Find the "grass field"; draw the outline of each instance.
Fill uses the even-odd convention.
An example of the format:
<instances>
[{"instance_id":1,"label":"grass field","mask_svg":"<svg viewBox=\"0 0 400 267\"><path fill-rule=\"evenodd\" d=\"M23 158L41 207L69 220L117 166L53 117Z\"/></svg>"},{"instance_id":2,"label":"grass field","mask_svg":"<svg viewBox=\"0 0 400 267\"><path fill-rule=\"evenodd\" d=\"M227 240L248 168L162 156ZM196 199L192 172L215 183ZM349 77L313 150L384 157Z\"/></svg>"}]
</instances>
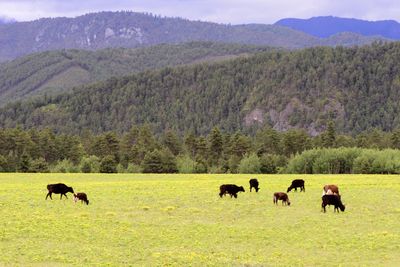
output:
<instances>
[{"instance_id":1,"label":"grass field","mask_svg":"<svg viewBox=\"0 0 400 267\"><path fill-rule=\"evenodd\" d=\"M400 266L400 176L356 175L169 175L122 174L114 175L91 174L0 174L0 266L235 266ZM90 205L75 204L69 192L69 199L59 201L59 195L53 196L53 200L45 200L47 183L63 182L73 187L76 192L82 191L88 194ZM321 201L322 185L332 182L339 185L346 211L337 215L330 206L325 214L321 212ZM272 194L276 191L285 191L292 179L300 177L306 180L306 193L292 192L288 194L292 203L290 207L272 205ZM245 186L247 192L239 193L238 199L218 198L218 188L221 183L233 183ZM248 181L251 176L259 179L261 190L257 193L248 193Z\"/></svg>"}]
</instances>

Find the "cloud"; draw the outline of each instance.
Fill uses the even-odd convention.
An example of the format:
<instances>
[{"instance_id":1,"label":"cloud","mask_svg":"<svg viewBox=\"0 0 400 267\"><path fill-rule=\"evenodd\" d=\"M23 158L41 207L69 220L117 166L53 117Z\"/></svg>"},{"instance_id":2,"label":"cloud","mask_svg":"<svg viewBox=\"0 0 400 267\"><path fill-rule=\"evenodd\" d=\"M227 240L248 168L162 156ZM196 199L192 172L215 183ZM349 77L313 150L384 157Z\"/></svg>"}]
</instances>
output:
<instances>
[{"instance_id":1,"label":"cloud","mask_svg":"<svg viewBox=\"0 0 400 267\"><path fill-rule=\"evenodd\" d=\"M400 20L400 6L396 0L322 0L206 0L92 0L69 0L65 1L55 0L0 0L0 15L14 18L18 20L30 20L45 17L54 17L63 16L72 17L93 12L106 11L129 10L139 12L149 12L160 15L186 18L194 20L202 20L223 23L239 24L244 23L273 23L279 19L288 17L305 18L316 16L332 15L343 17L351 17L371 20L392 19Z\"/></svg>"}]
</instances>

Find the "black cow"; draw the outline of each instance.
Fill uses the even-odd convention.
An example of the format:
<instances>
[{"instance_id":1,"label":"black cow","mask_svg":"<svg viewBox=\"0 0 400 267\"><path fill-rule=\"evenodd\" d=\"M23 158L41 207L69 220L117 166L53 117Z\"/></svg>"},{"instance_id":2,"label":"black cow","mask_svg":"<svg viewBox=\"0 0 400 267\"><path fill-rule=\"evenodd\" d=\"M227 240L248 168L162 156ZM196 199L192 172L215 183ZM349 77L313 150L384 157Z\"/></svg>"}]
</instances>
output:
<instances>
[{"instance_id":1,"label":"black cow","mask_svg":"<svg viewBox=\"0 0 400 267\"><path fill-rule=\"evenodd\" d=\"M78 200L82 200L81 201L86 203L88 206L89 202L89 199L88 201L86 193L80 192L81 193L74 194L74 198L75 204Z\"/></svg>"},{"instance_id":2,"label":"black cow","mask_svg":"<svg viewBox=\"0 0 400 267\"><path fill-rule=\"evenodd\" d=\"M233 195L233 197L237 198L237 193L240 192L245 192L243 186L239 186L232 184L224 184L220 186L220 191L219 195L222 199L222 196L226 195L228 193L229 195L230 193L231 199Z\"/></svg>"},{"instance_id":3,"label":"black cow","mask_svg":"<svg viewBox=\"0 0 400 267\"><path fill-rule=\"evenodd\" d=\"M273 200L274 204L278 205L278 200L281 200L282 201L282 205L286 204L286 205L290 206L291 203L290 202L287 194L283 192L275 192L273 196Z\"/></svg>"},{"instance_id":4,"label":"black cow","mask_svg":"<svg viewBox=\"0 0 400 267\"><path fill-rule=\"evenodd\" d=\"M342 212L346 211L345 210L345 206L342 202L339 195L333 194L329 194L331 195L326 195L322 196L322 205L321 205L324 212L326 212L326 208L324 208L328 205L334 205L334 212L336 212L336 209L339 213L339 207Z\"/></svg>"},{"instance_id":5,"label":"black cow","mask_svg":"<svg viewBox=\"0 0 400 267\"><path fill-rule=\"evenodd\" d=\"M250 188L250 193L252 190L253 187L257 193L259 189L259 183L257 179L253 178L249 180Z\"/></svg>"},{"instance_id":6,"label":"black cow","mask_svg":"<svg viewBox=\"0 0 400 267\"><path fill-rule=\"evenodd\" d=\"M69 192L74 193L74 191L72 187L68 187L68 186L62 183L57 183L59 184L49 184L47 185L48 193L46 196L46 201L49 196L50 196L50 199L52 199L52 194L61 194L60 197L61 200L63 195L67 198L68 198L66 194L67 193Z\"/></svg>"},{"instance_id":7,"label":"black cow","mask_svg":"<svg viewBox=\"0 0 400 267\"><path fill-rule=\"evenodd\" d=\"M291 191L293 189L295 189L296 192L298 187L299 188L301 189L300 192L303 191L305 192L305 188L304 185L305 181L302 179L295 179L295 181L294 179L289 187L288 186L287 193Z\"/></svg>"}]
</instances>

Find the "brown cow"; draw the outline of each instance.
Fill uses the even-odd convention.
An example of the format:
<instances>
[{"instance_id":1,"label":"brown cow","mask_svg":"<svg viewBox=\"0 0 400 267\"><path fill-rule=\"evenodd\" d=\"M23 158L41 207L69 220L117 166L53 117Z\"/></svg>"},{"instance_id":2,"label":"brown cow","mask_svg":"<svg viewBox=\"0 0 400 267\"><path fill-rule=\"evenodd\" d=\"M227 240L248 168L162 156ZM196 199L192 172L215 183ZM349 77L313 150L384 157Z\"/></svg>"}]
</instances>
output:
<instances>
[{"instance_id":1,"label":"brown cow","mask_svg":"<svg viewBox=\"0 0 400 267\"><path fill-rule=\"evenodd\" d=\"M282 205L285 205L283 204L290 206L291 203L290 202L287 194L283 192L275 192L273 196L273 200L274 204L278 205L278 200L282 200Z\"/></svg>"},{"instance_id":2,"label":"brown cow","mask_svg":"<svg viewBox=\"0 0 400 267\"><path fill-rule=\"evenodd\" d=\"M323 188L323 192L322 196L325 195L338 195L340 198L339 190L337 185L329 184L331 185L325 185Z\"/></svg>"},{"instance_id":3,"label":"brown cow","mask_svg":"<svg viewBox=\"0 0 400 267\"><path fill-rule=\"evenodd\" d=\"M74 198L75 204L78 200L82 200L81 201L86 203L88 206L89 202L89 199L88 201L87 197L86 193L79 192L81 193L74 194Z\"/></svg>"}]
</instances>

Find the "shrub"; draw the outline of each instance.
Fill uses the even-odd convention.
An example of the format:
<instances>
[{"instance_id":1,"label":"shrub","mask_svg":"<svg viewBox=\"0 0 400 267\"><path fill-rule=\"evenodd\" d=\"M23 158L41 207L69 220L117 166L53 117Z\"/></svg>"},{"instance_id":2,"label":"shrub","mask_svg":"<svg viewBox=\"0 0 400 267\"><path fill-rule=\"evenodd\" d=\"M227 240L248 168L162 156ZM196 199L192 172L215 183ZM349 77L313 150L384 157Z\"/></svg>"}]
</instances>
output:
<instances>
[{"instance_id":1,"label":"shrub","mask_svg":"<svg viewBox=\"0 0 400 267\"><path fill-rule=\"evenodd\" d=\"M229 170L232 173L237 173L238 171L238 167L240 163L241 159L241 158L235 155L233 155L229 158L228 162Z\"/></svg>"},{"instance_id":2,"label":"shrub","mask_svg":"<svg viewBox=\"0 0 400 267\"><path fill-rule=\"evenodd\" d=\"M126 169L126 172L129 173L141 173L143 170L140 166L132 163L129 163Z\"/></svg>"},{"instance_id":3,"label":"shrub","mask_svg":"<svg viewBox=\"0 0 400 267\"><path fill-rule=\"evenodd\" d=\"M39 173L47 173L50 171L49 168L48 164L45 160L44 158L40 158L36 159L31 161L29 172Z\"/></svg>"},{"instance_id":4,"label":"shrub","mask_svg":"<svg viewBox=\"0 0 400 267\"><path fill-rule=\"evenodd\" d=\"M290 160L285 171L288 173L319 173L340 174L345 173L378 174L395 174L400 173L400 150L388 149L383 150L355 148L345 148L330 149L317 149L309 150L297 155Z\"/></svg>"},{"instance_id":5,"label":"shrub","mask_svg":"<svg viewBox=\"0 0 400 267\"><path fill-rule=\"evenodd\" d=\"M178 172L181 173L193 173L195 172L195 168L196 162L191 159L190 156L186 155L183 155L177 158L177 164Z\"/></svg>"},{"instance_id":6,"label":"shrub","mask_svg":"<svg viewBox=\"0 0 400 267\"><path fill-rule=\"evenodd\" d=\"M114 156L110 155L107 156L106 156L101 160L100 167L100 173L116 173L117 171L117 163Z\"/></svg>"},{"instance_id":7,"label":"shrub","mask_svg":"<svg viewBox=\"0 0 400 267\"><path fill-rule=\"evenodd\" d=\"M283 164L286 165L283 163L286 157L273 154L264 154L260 159L260 165L261 163L260 172L263 173L270 174L274 174L278 172L278 168Z\"/></svg>"},{"instance_id":8,"label":"shrub","mask_svg":"<svg viewBox=\"0 0 400 267\"><path fill-rule=\"evenodd\" d=\"M207 165L202 161L198 161L200 162L196 162L195 165L195 170L194 168L195 173L207 173Z\"/></svg>"},{"instance_id":9,"label":"shrub","mask_svg":"<svg viewBox=\"0 0 400 267\"><path fill-rule=\"evenodd\" d=\"M80 168L83 173L96 173L100 172L100 161L98 157L93 155L89 157L83 157L81 160L80 164Z\"/></svg>"},{"instance_id":10,"label":"shrub","mask_svg":"<svg viewBox=\"0 0 400 267\"><path fill-rule=\"evenodd\" d=\"M258 157L255 153L253 153L249 155L245 155L239 164L238 169L240 173L260 173L261 171L261 165L260 161Z\"/></svg>"},{"instance_id":11,"label":"shrub","mask_svg":"<svg viewBox=\"0 0 400 267\"><path fill-rule=\"evenodd\" d=\"M58 161L54 166L50 168L50 171L56 173L76 173L80 171L80 170L79 166L74 165L70 160L65 159L61 161Z\"/></svg>"}]
</instances>

